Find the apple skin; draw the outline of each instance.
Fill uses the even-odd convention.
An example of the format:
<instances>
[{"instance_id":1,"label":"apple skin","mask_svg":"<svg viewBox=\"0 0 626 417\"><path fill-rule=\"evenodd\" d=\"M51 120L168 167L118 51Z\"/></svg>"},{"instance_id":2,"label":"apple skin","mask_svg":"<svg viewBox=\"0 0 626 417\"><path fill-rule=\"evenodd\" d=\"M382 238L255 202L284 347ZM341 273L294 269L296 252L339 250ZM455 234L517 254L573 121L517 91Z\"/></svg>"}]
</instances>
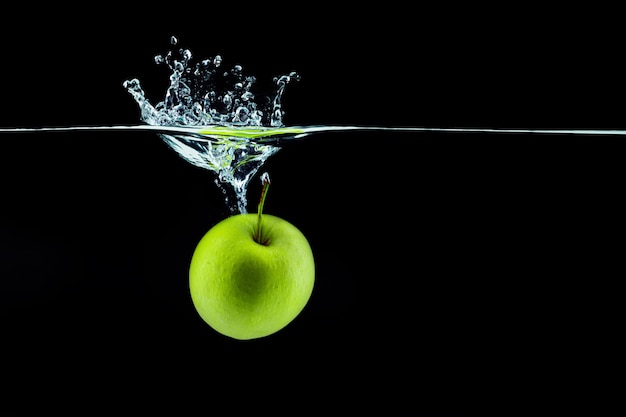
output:
<instances>
[{"instance_id":1,"label":"apple skin","mask_svg":"<svg viewBox=\"0 0 626 417\"><path fill-rule=\"evenodd\" d=\"M257 214L246 213L233 215L217 223L200 240L193 253L189 270L189 287L193 304L201 318L217 332L235 339L244 340L266 337L282 329L300 314L311 297L315 279L315 264L311 247L302 232L289 222L279 217L267 214L262 215L262 236L269 241L264 244L257 243L254 238L258 222Z\"/></svg>"}]
</instances>

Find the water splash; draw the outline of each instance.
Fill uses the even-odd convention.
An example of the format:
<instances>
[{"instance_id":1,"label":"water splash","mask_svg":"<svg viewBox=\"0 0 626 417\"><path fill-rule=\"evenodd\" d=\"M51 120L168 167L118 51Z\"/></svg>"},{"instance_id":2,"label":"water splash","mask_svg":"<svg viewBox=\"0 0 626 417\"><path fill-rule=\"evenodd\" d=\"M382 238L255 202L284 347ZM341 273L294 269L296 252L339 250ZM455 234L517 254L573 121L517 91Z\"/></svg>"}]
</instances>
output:
<instances>
[{"instance_id":1,"label":"water splash","mask_svg":"<svg viewBox=\"0 0 626 417\"><path fill-rule=\"evenodd\" d=\"M170 127L195 127L260 128L264 127L283 128L284 111L282 107L282 97L288 84L300 78L296 72L274 77L276 90L273 97L262 97L259 103L254 91L256 78L245 74L241 65L237 64L228 69L223 69L223 58L218 55L194 62L190 49L179 48L176 52L170 50L164 54L156 55L154 59L157 65L166 65L170 71L169 82L164 99L153 106L147 98L138 79L125 80L123 85L139 105L141 120L151 126ZM201 141L184 133L160 131L157 135L183 158L195 166L212 171L217 174L216 184L224 190L227 205L232 212L247 213L246 193L249 182L266 160L280 149L274 144L243 140L237 135L221 135L214 141ZM175 48L178 44L177 37L171 36L171 45Z\"/></svg>"},{"instance_id":2,"label":"water splash","mask_svg":"<svg viewBox=\"0 0 626 417\"><path fill-rule=\"evenodd\" d=\"M267 159L281 148L283 143L314 134L337 131L389 131L410 133L427 132L461 133L626 136L626 130L580 129L519 129L479 127L458 128L454 127L394 127L372 126L284 126L283 119L282 97L288 84L301 78L294 72L273 78L275 89L274 96L262 97L260 102L254 92L256 78L245 75L242 66L236 65L224 70L222 57L218 55L194 63L192 53L187 49L179 48L175 53L171 51L155 56L155 64L167 66L170 72L170 82L163 99L153 106L148 100L138 79L125 80L123 85L139 105L142 124L125 126L82 126L27 128L0 128L0 133L92 131L152 131L189 163L217 174L215 182L224 191L227 208L233 213L247 213L247 187L251 179ZM173 36L170 45L177 46L179 41Z\"/></svg>"}]
</instances>

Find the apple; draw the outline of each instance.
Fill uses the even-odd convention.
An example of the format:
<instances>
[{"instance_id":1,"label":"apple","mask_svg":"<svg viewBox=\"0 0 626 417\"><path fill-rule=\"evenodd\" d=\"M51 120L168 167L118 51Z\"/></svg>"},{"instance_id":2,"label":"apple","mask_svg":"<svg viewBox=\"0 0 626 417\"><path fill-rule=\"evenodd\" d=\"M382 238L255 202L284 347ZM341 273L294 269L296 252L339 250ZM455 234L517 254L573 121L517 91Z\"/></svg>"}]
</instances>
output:
<instances>
[{"instance_id":1,"label":"apple","mask_svg":"<svg viewBox=\"0 0 626 417\"><path fill-rule=\"evenodd\" d=\"M192 255L189 270L189 286L192 302L200 317L217 332L234 339L245 340L265 337L281 330L296 318L307 304L312 294L315 278L315 262L309 242L301 231L288 221L276 216L261 213L269 179L264 184L261 200L257 214L235 214L217 223L201 238Z\"/></svg>"}]
</instances>

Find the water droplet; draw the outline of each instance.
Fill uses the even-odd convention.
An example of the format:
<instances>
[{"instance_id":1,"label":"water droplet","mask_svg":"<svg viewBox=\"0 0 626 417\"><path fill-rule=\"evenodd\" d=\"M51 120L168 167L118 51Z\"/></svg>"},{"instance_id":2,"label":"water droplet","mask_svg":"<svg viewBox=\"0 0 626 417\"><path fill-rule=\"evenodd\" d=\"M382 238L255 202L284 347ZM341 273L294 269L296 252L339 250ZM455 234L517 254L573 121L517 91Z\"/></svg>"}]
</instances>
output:
<instances>
[{"instance_id":1,"label":"water droplet","mask_svg":"<svg viewBox=\"0 0 626 417\"><path fill-rule=\"evenodd\" d=\"M174 36L172 35L170 38L170 42L172 45L176 45L178 43L178 39Z\"/></svg>"},{"instance_id":2,"label":"water droplet","mask_svg":"<svg viewBox=\"0 0 626 417\"><path fill-rule=\"evenodd\" d=\"M234 122L246 122L249 116L250 112L250 111L247 107L241 106L236 109L235 114Z\"/></svg>"},{"instance_id":3,"label":"water droplet","mask_svg":"<svg viewBox=\"0 0 626 417\"><path fill-rule=\"evenodd\" d=\"M228 108L232 103L232 96L229 94L225 94L222 99L222 101L227 107Z\"/></svg>"}]
</instances>

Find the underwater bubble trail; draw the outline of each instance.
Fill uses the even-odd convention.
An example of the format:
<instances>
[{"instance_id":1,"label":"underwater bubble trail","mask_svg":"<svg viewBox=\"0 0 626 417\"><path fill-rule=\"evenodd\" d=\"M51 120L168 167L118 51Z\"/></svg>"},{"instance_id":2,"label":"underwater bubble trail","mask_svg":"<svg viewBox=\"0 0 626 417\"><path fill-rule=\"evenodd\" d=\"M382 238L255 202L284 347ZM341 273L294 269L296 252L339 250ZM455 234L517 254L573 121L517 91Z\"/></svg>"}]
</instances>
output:
<instances>
[{"instance_id":1,"label":"underwater bubble trail","mask_svg":"<svg viewBox=\"0 0 626 417\"><path fill-rule=\"evenodd\" d=\"M247 213L247 190L249 182L268 158L280 150L282 144L310 136L330 132L367 131L410 133L444 132L453 133L574 135L579 136L626 136L626 130L580 129L533 129L401 127L365 126L292 126L275 128L258 126L247 127L218 125L210 126L179 126L145 125L86 126L50 127L30 128L0 128L0 133L70 132L101 131L145 131L154 132L181 157L194 166L214 172L217 176L216 185L224 192L225 203L231 213Z\"/></svg>"}]
</instances>

